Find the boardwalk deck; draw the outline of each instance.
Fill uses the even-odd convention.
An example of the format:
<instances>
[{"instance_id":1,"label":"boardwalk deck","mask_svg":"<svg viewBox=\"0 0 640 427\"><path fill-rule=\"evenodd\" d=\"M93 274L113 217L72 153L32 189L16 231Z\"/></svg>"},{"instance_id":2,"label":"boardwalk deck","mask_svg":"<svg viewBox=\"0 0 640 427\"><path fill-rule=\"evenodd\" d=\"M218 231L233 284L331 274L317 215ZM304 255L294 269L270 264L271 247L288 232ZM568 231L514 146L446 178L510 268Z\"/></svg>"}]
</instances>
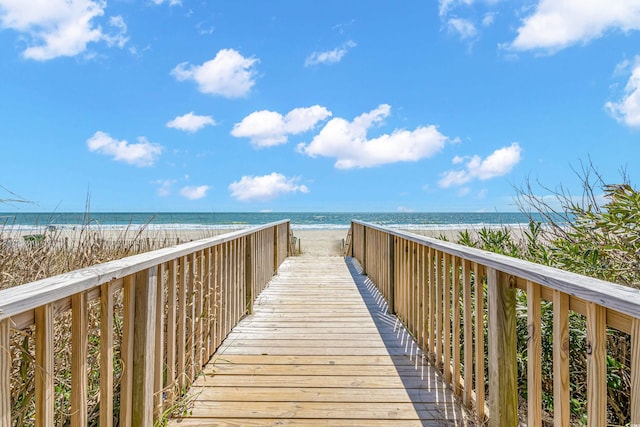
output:
<instances>
[{"instance_id":1,"label":"boardwalk deck","mask_svg":"<svg viewBox=\"0 0 640 427\"><path fill-rule=\"evenodd\" d=\"M352 260L338 257L295 257L286 260L275 277L254 305L254 314L243 319L232 332L190 390L194 405L189 416L171 421L171 426L217 425L238 426L284 425L299 426L439 426L471 424L438 374L426 363L417 345L395 318L386 314L383 300Z\"/></svg>"}]
</instances>

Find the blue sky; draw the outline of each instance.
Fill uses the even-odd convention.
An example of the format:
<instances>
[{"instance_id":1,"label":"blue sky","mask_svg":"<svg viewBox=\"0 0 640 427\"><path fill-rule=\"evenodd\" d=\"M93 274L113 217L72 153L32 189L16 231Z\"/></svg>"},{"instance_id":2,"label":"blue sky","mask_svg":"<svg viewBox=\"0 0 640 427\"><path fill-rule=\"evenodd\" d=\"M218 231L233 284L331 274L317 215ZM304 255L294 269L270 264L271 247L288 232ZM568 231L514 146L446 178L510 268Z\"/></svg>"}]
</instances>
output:
<instances>
[{"instance_id":1,"label":"blue sky","mask_svg":"<svg viewBox=\"0 0 640 427\"><path fill-rule=\"evenodd\" d=\"M579 194L575 170L590 159L608 182L619 182L621 169L637 181L640 163L640 0L550 0L330 1L53 0L0 0L0 198L24 198L34 203L0 206L7 211L83 211L89 198L92 211L515 211L515 188L536 179L551 188L561 185Z\"/></svg>"}]
</instances>

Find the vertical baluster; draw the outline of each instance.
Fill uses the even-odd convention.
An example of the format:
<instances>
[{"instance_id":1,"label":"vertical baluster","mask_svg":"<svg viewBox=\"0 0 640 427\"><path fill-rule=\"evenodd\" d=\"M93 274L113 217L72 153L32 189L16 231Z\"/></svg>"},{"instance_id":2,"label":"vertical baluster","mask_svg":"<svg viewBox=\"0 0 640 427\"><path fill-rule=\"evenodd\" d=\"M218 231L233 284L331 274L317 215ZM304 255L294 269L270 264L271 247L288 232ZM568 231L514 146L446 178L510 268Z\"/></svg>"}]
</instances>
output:
<instances>
[{"instance_id":1,"label":"vertical baluster","mask_svg":"<svg viewBox=\"0 0 640 427\"><path fill-rule=\"evenodd\" d=\"M114 327L113 317L114 305L113 292L111 288L111 283L106 283L101 286L100 301L101 305L100 318L100 426L109 427L113 426L113 370L113 325Z\"/></svg>"},{"instance_id":2,"label":"vertical baluster","mask_svg":"<svg viewBox=\"0 0 640 427\"><path fill-rule=\"evenodd\" d=\"M167 268L166 264L161 264L159 275L156 285L157 287L155 304L156 308L155 313L155 323L156 327L154 339L155 354L153 370L154 372L154 413L153 417L156 421L161 416L163 405L163 395L164 383L163 385L165 352L164 348L165 338L165 319L164 314L165 298L164 285L165 275ZM173 325L168 325L170 329Z\"/></svg>"},{"instance_id":3,"label":"vertical baluster","mask_svg":"<svg viewBox=\"0 0 640 427\"><path fill-rule=\"evenodd\" d=\"M559 291L553 291L553 298L553 380L554 384L553 388L554 402L554 426L560 427L569 425L570 409L569 380L569 296Z\"/></svg>"},{"instance_id":4,"label":"vertical baluster","mask_svg":"<svg viewBox=\"0 0 640 427\"><path fill-rule=\"evenodd\" d=\"M204 255L204 251L199 251L196 255L197 280L195 280L195 313L194 317L195 323L195 359L194 363L195 367L195 375L198 375L204 365L203 356L203 348L204 344L203 333L203 305L205 301L204 288L204 263L205 259Z\"/></svg>"},{"instance_id":5,"label":"vertical baluster","mask_svg":"<svg viewBox=\"0 0 640 427\"><path fill-rule=\"evenodd\" d=\"M460 321L461 317L460 308L460 283L459 258L453 257L452 263L453 295L452 293L453 312L451 318L453 323L452 332L453 371L453 385L456 395L461 396L461 386L460 351L461 333Z\"/></svg>"},{"instance_id":6,"label":"vertical baluster","mask_svg":"<svg viewBox=\"0 0 640 427\"><path fill-rule=\"evenodd\" d=\"M152 426L154 421L153 414L154 369L155 351L156 306L157 280L158 268L156 266L136 273L135 300L135 323L136 327L133 344L134 348L133 354L134 360L132 400L132 417L131 426Z\"/></svg>"},{"instance_id":7,"label":"vertical baluster","mask_svg":"<svg viewBox=\"0 0 640 427\"><path fill-rule=\"evenodd\" d=\"M197 259L196 253L192 253L186 258L188 259L187 276L187 291L186 295L187 311L186 333L187 351L186 355L187 361L187 377L188 387L195 380L196 372L196 368L195 351L197 338L195 328L196 321L195 316L196 297L195 292L195 286Z\"/></svg>"},{"instance_id":8,"label":"vertical baluster","mask_svg":"<svg viewBox=\"0 0 640 427\"><path fill-rule=\"evenodd\" d=\"M471 407L471 399L473 387L473 332L472 305L471 280L471 266L469 260L463 260L463 300L464 310L463 314L464 330L464 403L467 407Z\"/></svg>"},{"instance_id":9,"label":"vertical baluster","mask_svg":"<svg viewBox=\"0 0 640 427\"><path fill-rule=\"evenodd\" d=\"M179 391L181 393L185 391L187 386L186 358L187 322L187 305L186 301L187 295L187 258L184 256L179 259L178 288L177 327L177 371Z\"/></svg>"},{"instance_id":10,"label":"vertical baluster","mask_svg":"<svg viewBox=\"0 0 640 427\"><path fill-rule=\"evenodd\" d=\"M124 278L123 301L123 331L121 347L121 353L123 365L121 377L120 416L120 426L131 426L132 406L133 366L133 354L135 299L135 284L133 276L127 276Z\"/></svg>"},{"instance_id":11,"label":"vertical baluster","mask_svg":"<svg viewBox=\"0 0 640 427\"><path fill-rule=\"evenodd\" d=\"M443 317L444 339L443 343L444 351L444 366L445 381L451 385L452 378L451 349L451 332L452 328L451 305L451 277L452 273L451 268L451 255L445 252L444 256L443 273L444 277L443 290Z\"/></svg>"},{"instance_id":12,"label":"vertical baluster","mask_svg":"<svg viewBox=\"0 0 640 427\"><path fill-rule=\"evenodd\" d=\"M429 318L428 322L429 328L429 351L431 355L435 355L436 343L435 344L436 336L436 332L435 328L436 322L435 317L436 319L436 276L434 270L434 264L435 252L432 248L428 248L428 257L427 261L428 265L429 295ZM435 361L435 357L433 357L434 363Z\"/></svg>"},{"instance_id":13,"label":"vertical baluster","mask_svg":"<svg viewBox=\"0 0 640 427\"><path fill-rule=\"evenodd\" d=\"M436 298L436 355L436 367L442 371L443 366L443 328L443 295L442 266L442 256L441 252L437 251L435 253L435 276Z\"/></svg>"},{"instance_id":14,"label":"vertical baluster","mask_svg":"<svg viewBox=\"0 0 640 427\"><path fill-rule=\"evenodd\" d=\"M167 393L167 397L165 401L165 408L173 404L175 398L176 378L176 352L177 340L176 333L179 326L179 322L176 310L176 306L178 291L177 275L178 273L178 260L175 259L168 262L167 283L167 330L166 367L166 383L168 387Z\"/></svg>"},{"instance_id":15,"label":"vertical baluster","mask_svg":"<svg viewBox=\"0 0 640 427\"><path fill-rule=\"evenodd\" d=\"M586 318L587 328L587 408L589 425L594 426L605 426L607 423L607 395L606 332L606 308L591 302L587 302Z\"/></svg>"},{"instance_id":16,"label":"vertical baluster","mask_svg":"<svg viewBox=\"0 0 640 427\"><path fill-rule=\"evenodd\" d=\"M631 342L632 346L631 357L631 384L630 388L631 392L631 408L630 425L640 425L640 319L634 317L632 327Z\"/></svg>"},{"instance_id":17,"label":"vertical baluster","mask_svg":"<svg viewBox=\"0 0 640 427\"><path fill-rule=\"evenodd\" d=\"M542 357L541 342L541 310L540 285L527 280L527 309L528 329L527 352L527 385L528 407L528 426L533 427L542 427L542 365L541 361Z\"/></svg>"},{"instance_id":18,"label":"vertical baluster","mask_svg":"<svg viewBox=\"0 0 640 427\"><path fill-rule=\"evenodd\" d=\"M50 303L35 309L36 336L35 341L36 362L35 377L35 399L36 403L35 412L35 423L36 427L54 426L54 362L53 337L54 333L53 326L53 308Z\"/></svg>"},{"instance_id":19,"label":"vertical baluster","mask_svg":"<svg viewBox=\"0 0 640 427\"><path fill-rule=\"evenodd\" d=\"M88 363L87 359L88 355L88 313L86 293L83 292L72 295L72 343L71 366L71 426L86 426L87 422L87 415Z\"/></svg>"},{"instance_id":20,"label":"vertical baluster","mask_svg":"<svg viewBox=\"0 0 640 427\"><path fill-rule=\"evenodd\" d=\"M11 397L10 378L12 367L11 361L10 342L11 333L10 332L10 319L0 320L0 427L11 427Z\"/></svg>"},{"instance_id":21,"label":"vertical baluster","mask_svg":"<svg viewBox=\"0 0 640 427\"><path fill-rule=\"evenodd\" d=\"M497 427L508 426L514 426L518 424L517 352L516 345L516 298L515 279L493 268L488 268L487 277L488 296L487 300L488 310L488 358L490 410L490 415L489 425Z\"/></svg>"},{"instance_id":22,"label":"vertical baluster","mask_svg":"<svg viewBox=\"0 0 640 427\"><path fill-rule=\"evenodd\" d=\"M484 349L484 292L483 279L481 271L481 266L473 262L475 299L475 369L476 407L476 411L480 419L484 418L485 412L484 404L485 402L485 384L484 361L485 352Z\"/></svg>"}]
</instances>

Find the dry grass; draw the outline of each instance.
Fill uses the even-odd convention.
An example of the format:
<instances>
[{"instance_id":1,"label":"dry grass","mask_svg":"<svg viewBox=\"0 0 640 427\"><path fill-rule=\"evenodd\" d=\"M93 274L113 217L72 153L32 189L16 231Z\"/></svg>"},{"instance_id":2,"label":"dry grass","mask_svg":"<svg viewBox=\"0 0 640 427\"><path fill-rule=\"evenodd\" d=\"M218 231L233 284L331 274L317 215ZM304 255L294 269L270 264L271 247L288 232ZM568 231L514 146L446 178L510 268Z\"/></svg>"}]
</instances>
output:
<instances>
[{"instance_id":1,"label":"dry grass","mask_svg":"<svg viewBox=\"0 0 640 427\"><path fill-rule=\"evenodd\" d=\"M131 227L118 233L107 233L84 226L71 237L55 229L45 231L41 239L27 241L21 234L6 227L0 229L0 290L20 285L59 274L132 255L173 245L179 242L175 234L150 234L141 229ZM12 420L14 426L34 425L34 380L35 362L34 342L35 330L33 326L22 330L13 329L11 347L13 372L11 385L12 401ZM70 369L71 313L65 312L56 315L54 328L55 350L55 425L60 426L68 425L70 408L69 402L71 378ZM90 303L89 316L89 425L98 425L99 409L99 379L100 307L98 302ZM114 355L115 373L114 377L116 416L118 412L119 383L121 371L120 352L122 317L122 290L115 295L115 306ZM221 233L217 229L210 232L201 231L200 239ZM175 408L182 409L178 403ZM118 425L117 419L113 425Z\"/></svg>"}]
</instances>

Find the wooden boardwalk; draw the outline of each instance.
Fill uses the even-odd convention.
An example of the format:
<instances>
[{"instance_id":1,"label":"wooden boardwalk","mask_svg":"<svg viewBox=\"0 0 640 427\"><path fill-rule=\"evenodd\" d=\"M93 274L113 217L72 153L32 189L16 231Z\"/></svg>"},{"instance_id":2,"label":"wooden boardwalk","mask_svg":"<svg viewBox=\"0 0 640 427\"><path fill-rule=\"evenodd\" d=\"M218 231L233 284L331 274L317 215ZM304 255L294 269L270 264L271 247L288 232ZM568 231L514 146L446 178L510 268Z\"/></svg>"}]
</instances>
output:
<instances>
[{"instance_id":1,"label":"wooden boardwalk","mask_svg":"<svg viewBox=\"0 0 640 427\"><path fill-rule=\"evenodd\" d=\"M237 325L191 388L192 410L188 416L170 421L171 426L263 426L454 426L471 424L438 374L424 360L423 354L395 317L387 315L385 303L366 276L362 276L356 262L348 258L303 256L286 259L279 272L255 303L253 315L248 316Z\"/></svg>"}]
</instances>

